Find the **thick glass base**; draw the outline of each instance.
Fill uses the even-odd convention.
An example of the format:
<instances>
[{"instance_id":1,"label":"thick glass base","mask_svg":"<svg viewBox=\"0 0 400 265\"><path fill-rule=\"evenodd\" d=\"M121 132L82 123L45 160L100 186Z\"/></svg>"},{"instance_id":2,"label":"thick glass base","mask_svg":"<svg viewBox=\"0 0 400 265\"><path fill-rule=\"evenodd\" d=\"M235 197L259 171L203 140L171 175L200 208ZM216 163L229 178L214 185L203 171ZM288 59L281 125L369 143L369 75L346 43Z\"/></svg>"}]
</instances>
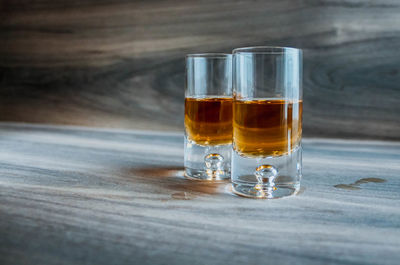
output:
<instances>
[{"instance_id":1,"label":"thick glass base","mask_svg":"<svg viewBox=\"0 0 400 265\"><path fill-rule=\"evenodd\" d=\"M194 180L214 181L222 181L227 180L230 178L230 174L228 172L222 171L218 172L216 171L212 172L208 172L204 170L193 169L185 167L185 171L184 174L186 178Z\"/></svg>"},{"instance_id":2,"label":"thick glass base","mask_svg":"<svg viewBox=\"0 0 400 265\"><path fill-rule=\"evenodd\" d=\"M185 136L184 160L185 172L185 176L190 179L199 180L215 181L219 181L226 180L230 178L231 168L231 157L232 149L231 144L223 145L208 146L199 145L189 140Z\"/></svg>"},{"instance_id":3,"label":"thick glass base","mask_svg":"<svg viewBox=\"0 0 400 265\"><path fill-rule=\"evenodd\" d=\"M252 198L266 198L270 199L275 198L279 198L296 194L300 189L300 181L302 174L302 164L301 162L302 150L300 145L299 147L293 150L290 154L281 156L258 158L241 156L235 151L233 151L232 158L232 183L233 192L241 196Z\"/></svg>"},{"instance_id":4,"label":"thick glass base","mask_svg":"<svg viewBox=\"0 0 400 265\"><path fill-rule=\"evenodd\" d=\"M300 190L300 183L293 185L283 186L285 185L277 185L273 187L266 185L259 186L242 184L236 183L232 183L232 191L236 194L240 196L252 198L269 199L281 198L284 197L294 195Z\"/></svg>"}]
</instances>

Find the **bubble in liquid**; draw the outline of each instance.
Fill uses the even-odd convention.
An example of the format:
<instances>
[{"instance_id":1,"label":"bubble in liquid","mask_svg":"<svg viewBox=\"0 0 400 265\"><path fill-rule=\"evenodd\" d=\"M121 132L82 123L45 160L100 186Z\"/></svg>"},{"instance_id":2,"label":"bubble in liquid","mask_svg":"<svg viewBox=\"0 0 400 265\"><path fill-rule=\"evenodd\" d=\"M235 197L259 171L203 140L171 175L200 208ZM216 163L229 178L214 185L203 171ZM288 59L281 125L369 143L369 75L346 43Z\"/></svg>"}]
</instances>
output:
<instances>
[{"instance_id":1,"label":"bubble in liquid","mask_svg":"<svg viewBox=\"0 0 400 265\"><path fill-rule=\"evenodd\" d=\"M206 155L204 160L207 168L213 170L220 170L222 166L223 161L224 159L222 155L214 153Z\"/></svg>"},{"instance_id":2,"label":"bubble in liquid","mask_svg":"<svg viewBox=\"0 0 400 265\"><path fill-rule=\"evenodd\" d=\"M270 165L261 165L256 169L255 173L254 173L257 179L259 185L266 184L267 184L270 186L274 186L275 184L275 182L274 182L278 174L278 172L276 168Z\"/></svg>"}]
</instances>

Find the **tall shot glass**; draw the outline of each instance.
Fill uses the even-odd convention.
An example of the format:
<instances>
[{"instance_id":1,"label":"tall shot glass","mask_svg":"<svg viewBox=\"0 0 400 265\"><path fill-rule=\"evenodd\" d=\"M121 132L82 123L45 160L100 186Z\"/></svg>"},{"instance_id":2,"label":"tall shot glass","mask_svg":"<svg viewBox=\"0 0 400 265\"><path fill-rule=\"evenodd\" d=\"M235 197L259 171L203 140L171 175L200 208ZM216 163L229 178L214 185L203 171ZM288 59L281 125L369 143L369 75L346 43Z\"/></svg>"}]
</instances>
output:
<instances>
[{"instance_id":1,"label":"tall shot glass","mask_svg":"<svg viewBox=\"0 0 400 265\"><path fill-rule=\"evenodd\" d=\"M232 130L232 54L189 54L186 58L186 79L185 102L185 133L184 154L185 176L192 179L203 180L221 180L230 178L231 154Z\"/></svg>"},{"instance_id":2,"label":"tall shot glass","mask_svg":"<svg viewBox=\"0 0 400 265\"><path fill-rule=\"evenodd\" d=\"M281 47L248 47L233 50L233 70L234 74L233 87L234 98L233 105L233 139L232 172L233 191L239 195L256 198L277 198L294 194L299 190L302 173L302 150L301 146L302 130L302 53L300 49Z\"/></svg>"}]
</instances>

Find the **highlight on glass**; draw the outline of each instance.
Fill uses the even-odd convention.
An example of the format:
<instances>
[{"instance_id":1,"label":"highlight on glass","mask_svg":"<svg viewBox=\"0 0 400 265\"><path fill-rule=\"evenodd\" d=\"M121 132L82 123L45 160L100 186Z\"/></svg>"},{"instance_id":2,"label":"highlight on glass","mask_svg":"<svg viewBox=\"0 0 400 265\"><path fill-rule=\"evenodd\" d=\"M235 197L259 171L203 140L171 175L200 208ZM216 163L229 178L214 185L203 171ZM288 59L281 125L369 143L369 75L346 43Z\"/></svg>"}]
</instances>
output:
<instances>
[{"instance_id":1,"label":"highlight on glass","mask_svg":"<svg viewBox=\"0 0 400 265\"><path fill-rule=\"evenodd\" d=\"M301 146L302 130L302 53L300 49L281 47L248 47L233 50L233 143L232 166L232 186L235 193L242 196L257 198L277 198L294 194L299 190L302 173L302 150Z\"/></svg>"},{"instance_id":2,"label":"highlight on glass","mask_svg":"<svg viewBox=\"0 0 400 265\"><path fill-rule=\"evenodd\" d=\"M216 181L230 178L232 131L232 55L228 54L212 53L205 54L189 54L186 58L186 78L185 101L185 132L184 155L185 176L192 179L203 180L212 180Z\"/></svg>"}]
</instances>

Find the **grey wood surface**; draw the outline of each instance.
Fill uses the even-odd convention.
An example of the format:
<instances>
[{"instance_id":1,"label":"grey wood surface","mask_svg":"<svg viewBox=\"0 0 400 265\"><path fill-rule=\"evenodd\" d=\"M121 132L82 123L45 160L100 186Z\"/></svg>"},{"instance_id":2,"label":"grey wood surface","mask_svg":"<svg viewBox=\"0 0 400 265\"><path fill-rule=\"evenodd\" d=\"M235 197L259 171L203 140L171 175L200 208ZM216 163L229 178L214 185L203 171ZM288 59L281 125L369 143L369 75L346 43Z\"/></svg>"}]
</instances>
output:
<instances>
[{"instance_id":1,"label":"grey wood surface","mask_svg":"<svg viewBox=\"0 0 400 265\"><path fill-rule=\"evenodd\" d=\"M1 0L0 5L0 120L133 128L181 130L183 122L184 56L188 53L209 52L229 52L236 47L264 45L294 46L304 49L304 135L314 137L360 138L400 140L400 70L400 0L271 0L261 1L239 0L138 1L116 0Z\"/></svg>"},{"instance_id":2,"label":"grey wood surface","mask_svg":"<svg viewBox=\"0 0 400 265\"><path fill-rule=\"evenodd\" d=\"M394 142L304 139L304 174L301 193L296 196L275 200L254 200L232 196L229 183L211 184L187 180L182 177L183 151L183 136L175 133L94 129L74 127L0 123L0 264L181 264L398 264L400 257L400 143Z\"/></svg>"}]
</instances>

